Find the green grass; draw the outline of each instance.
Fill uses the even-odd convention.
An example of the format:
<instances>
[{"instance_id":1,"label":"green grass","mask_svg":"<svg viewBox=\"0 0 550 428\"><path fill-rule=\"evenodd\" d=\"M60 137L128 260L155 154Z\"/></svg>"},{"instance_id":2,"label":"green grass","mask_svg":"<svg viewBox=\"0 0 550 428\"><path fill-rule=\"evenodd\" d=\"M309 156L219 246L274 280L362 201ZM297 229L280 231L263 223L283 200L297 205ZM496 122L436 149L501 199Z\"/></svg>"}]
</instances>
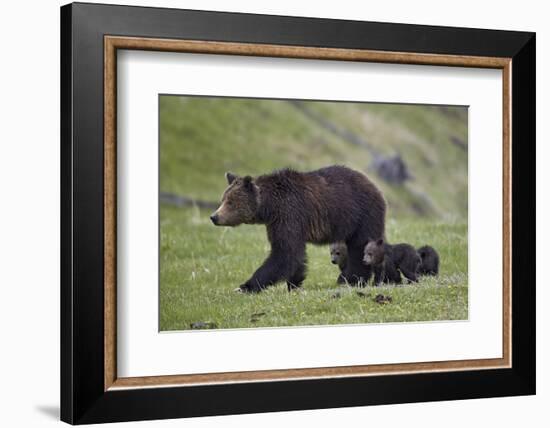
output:
<instances>
[{"instance_id":1,"label":"green grass","mask_svg":"<svg viewBox=\"0 0 550 428\"><path fill-rule=\"evenodd\" d=\"M244 225L236 228L221 228L213 226L208 219L208 212L195 209L181 209L162 205L161 210L161 251L160 330L188 330L193 322L213 322L217 328L243 328L366 323L425 321L442 320L463 320L468 318L467 253L467 225L462 222L442 222L414 219L388 220L387 237L392 242L408 242L416 246L428 243L434 246L440 254L442 263L439 277L422 279L419 284L396 286L367 287L362 289L336 285L338 268L330 263L327 247L308 246L309 272L301 291L289 293L283 283L255 295L245 295L234 292L235 288L245 281L262 262L269 250L264 227ZM376 294L391 296L393 302L385 304L374 303ZM358 296L357 291L363 292L365 296Z\"/></svg>"}]
</instances>

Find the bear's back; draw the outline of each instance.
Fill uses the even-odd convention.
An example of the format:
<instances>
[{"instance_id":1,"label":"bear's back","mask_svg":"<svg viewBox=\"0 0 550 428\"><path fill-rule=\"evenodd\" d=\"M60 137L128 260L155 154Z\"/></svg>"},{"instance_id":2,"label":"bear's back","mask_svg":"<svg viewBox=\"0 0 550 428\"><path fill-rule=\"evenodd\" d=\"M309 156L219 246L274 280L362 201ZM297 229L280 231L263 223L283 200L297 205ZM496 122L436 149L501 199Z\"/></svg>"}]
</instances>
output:
<instances>
[{"instance_id":1,"label":"bear's back","mask_svg":"<svg viewBox=\"0 0 550 428\"><path fill-rule=\"evenodd\" d=\"M369 225L368 236L374 238L384 237L385 202L381 193L375 185L363 174L343 166L330 166L309 172L300 172L290 169L283 169L260 177L255 181L261 189L261 198L267 223L281 219L297 230L305 231L307 241L320 244L346 240L357 231L358 226L366 221Z\"/></svg>"}]
</instances>

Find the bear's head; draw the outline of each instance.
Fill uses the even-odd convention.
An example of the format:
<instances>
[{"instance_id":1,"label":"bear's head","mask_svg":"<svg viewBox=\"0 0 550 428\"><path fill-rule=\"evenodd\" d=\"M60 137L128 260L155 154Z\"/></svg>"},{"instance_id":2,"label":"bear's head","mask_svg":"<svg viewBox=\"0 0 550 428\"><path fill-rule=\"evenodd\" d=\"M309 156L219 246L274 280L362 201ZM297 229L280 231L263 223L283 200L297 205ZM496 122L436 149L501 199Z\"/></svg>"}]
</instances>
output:
<instances>
[{"instance_id":1,"label":"bear's head","mask_svg":"<svg viewBox=\"0 0 550 428\"><path fill-rule=\"evenodd\" d=\"M240 177L227 171L225 175L228 185L222 196L221 206L209 217L215 226L237 226L244 223L251 224L256 221L259 202L259 189L250 176Z\"/></svg>"},{"instance_id":2,"label":"bear's head","mask_svg":"<svg viewBox=\"0 0 550 428\"><path fill-rule=\"evenodd\" d=\"M331 263L336 264L340 266L345 266L347 259L347 245L343 242L337 242L329 245L330 255L331 259Z\"/></svg>"},{"instance_id":3,"label":"bear's head","mask_svg":"<svg viewBox=\"0 0 550 428\"><path fill-rule=\"evenodd\" d=\"M377 265L381 264L384 260L385 249L384 246L384 239L379 239L377 240L368 242L364 250L364 255L363 262L367 265Z\"/></svg>"},{"instance_id":4,"label":"bear's head","mask_svg":"<svg viewBox=\"0 0 550 428\"><path fill-rule=\"evenodd\" d=\"M427 251L426 251L423 246L418 252L419 255L422 260L426 258L428 254L427 255Z\"/></svg>"}]
</instances>

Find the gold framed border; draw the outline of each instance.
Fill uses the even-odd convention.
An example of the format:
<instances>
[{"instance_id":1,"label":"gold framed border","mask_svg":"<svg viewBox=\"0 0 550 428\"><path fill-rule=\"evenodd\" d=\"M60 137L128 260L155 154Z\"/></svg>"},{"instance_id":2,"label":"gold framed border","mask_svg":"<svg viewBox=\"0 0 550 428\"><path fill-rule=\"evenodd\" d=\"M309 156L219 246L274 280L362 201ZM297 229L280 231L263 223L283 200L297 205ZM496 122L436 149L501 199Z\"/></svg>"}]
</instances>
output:
<instances>
[{"instance_id":1,"label":"gold framed border","mask_svg":"<svg viewBox=\"0 0 550 428\"><path fill-rule=\"evenodd\" d=\"M210 384L348 377L505 368L511 367L512 356L511 351L512 328L511 309L511 222L512 218L511 193L512 176L511 153L511 89L512 75L511 58L429 54L278 45L112 36L104 36L104 390L151 387L188 386ZM503 321L502 325L503 343L502 358L391 364L235 372L117 378L116 355L116 222L116 176L116 111L117 53L118 49L272 57L408 64L502 69L503 87L503 290Z\"/></svg>"}]
</instances>

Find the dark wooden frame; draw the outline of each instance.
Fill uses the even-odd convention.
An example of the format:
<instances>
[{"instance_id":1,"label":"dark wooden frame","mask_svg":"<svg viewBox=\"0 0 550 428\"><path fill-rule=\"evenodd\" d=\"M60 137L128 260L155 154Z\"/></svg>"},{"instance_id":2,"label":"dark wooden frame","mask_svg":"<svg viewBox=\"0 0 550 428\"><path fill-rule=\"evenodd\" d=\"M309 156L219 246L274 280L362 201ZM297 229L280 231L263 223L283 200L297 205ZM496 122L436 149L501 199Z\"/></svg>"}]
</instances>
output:
<instances>
[{"instance_id":1,"label":"dark wooden frame","mask_svg":"<svg viewBox=\"0 0 550 428\"><path fill-rule=\"evenodd\" d=\"M535 34L529 33L256 15L83 4L72 4L61 8L61 189L62 193L61 218L61 418L71 424L332 407L529 394L535 390ZM182 377L117 380L115 362L115 240L116 174L115 163L116 97L116 49L120 48L253 55L502 68L504 87L503 129L504 155L504 286L503 361L476 364L460 362L454 366L439 366L435 363L396 367L357 366L342 373L331 368L309 369L293 375L291 371L246 373L227 377L200 375L198 381ZM163 388L143 388L152 385Z\"/></svg>"}]
</instances>

